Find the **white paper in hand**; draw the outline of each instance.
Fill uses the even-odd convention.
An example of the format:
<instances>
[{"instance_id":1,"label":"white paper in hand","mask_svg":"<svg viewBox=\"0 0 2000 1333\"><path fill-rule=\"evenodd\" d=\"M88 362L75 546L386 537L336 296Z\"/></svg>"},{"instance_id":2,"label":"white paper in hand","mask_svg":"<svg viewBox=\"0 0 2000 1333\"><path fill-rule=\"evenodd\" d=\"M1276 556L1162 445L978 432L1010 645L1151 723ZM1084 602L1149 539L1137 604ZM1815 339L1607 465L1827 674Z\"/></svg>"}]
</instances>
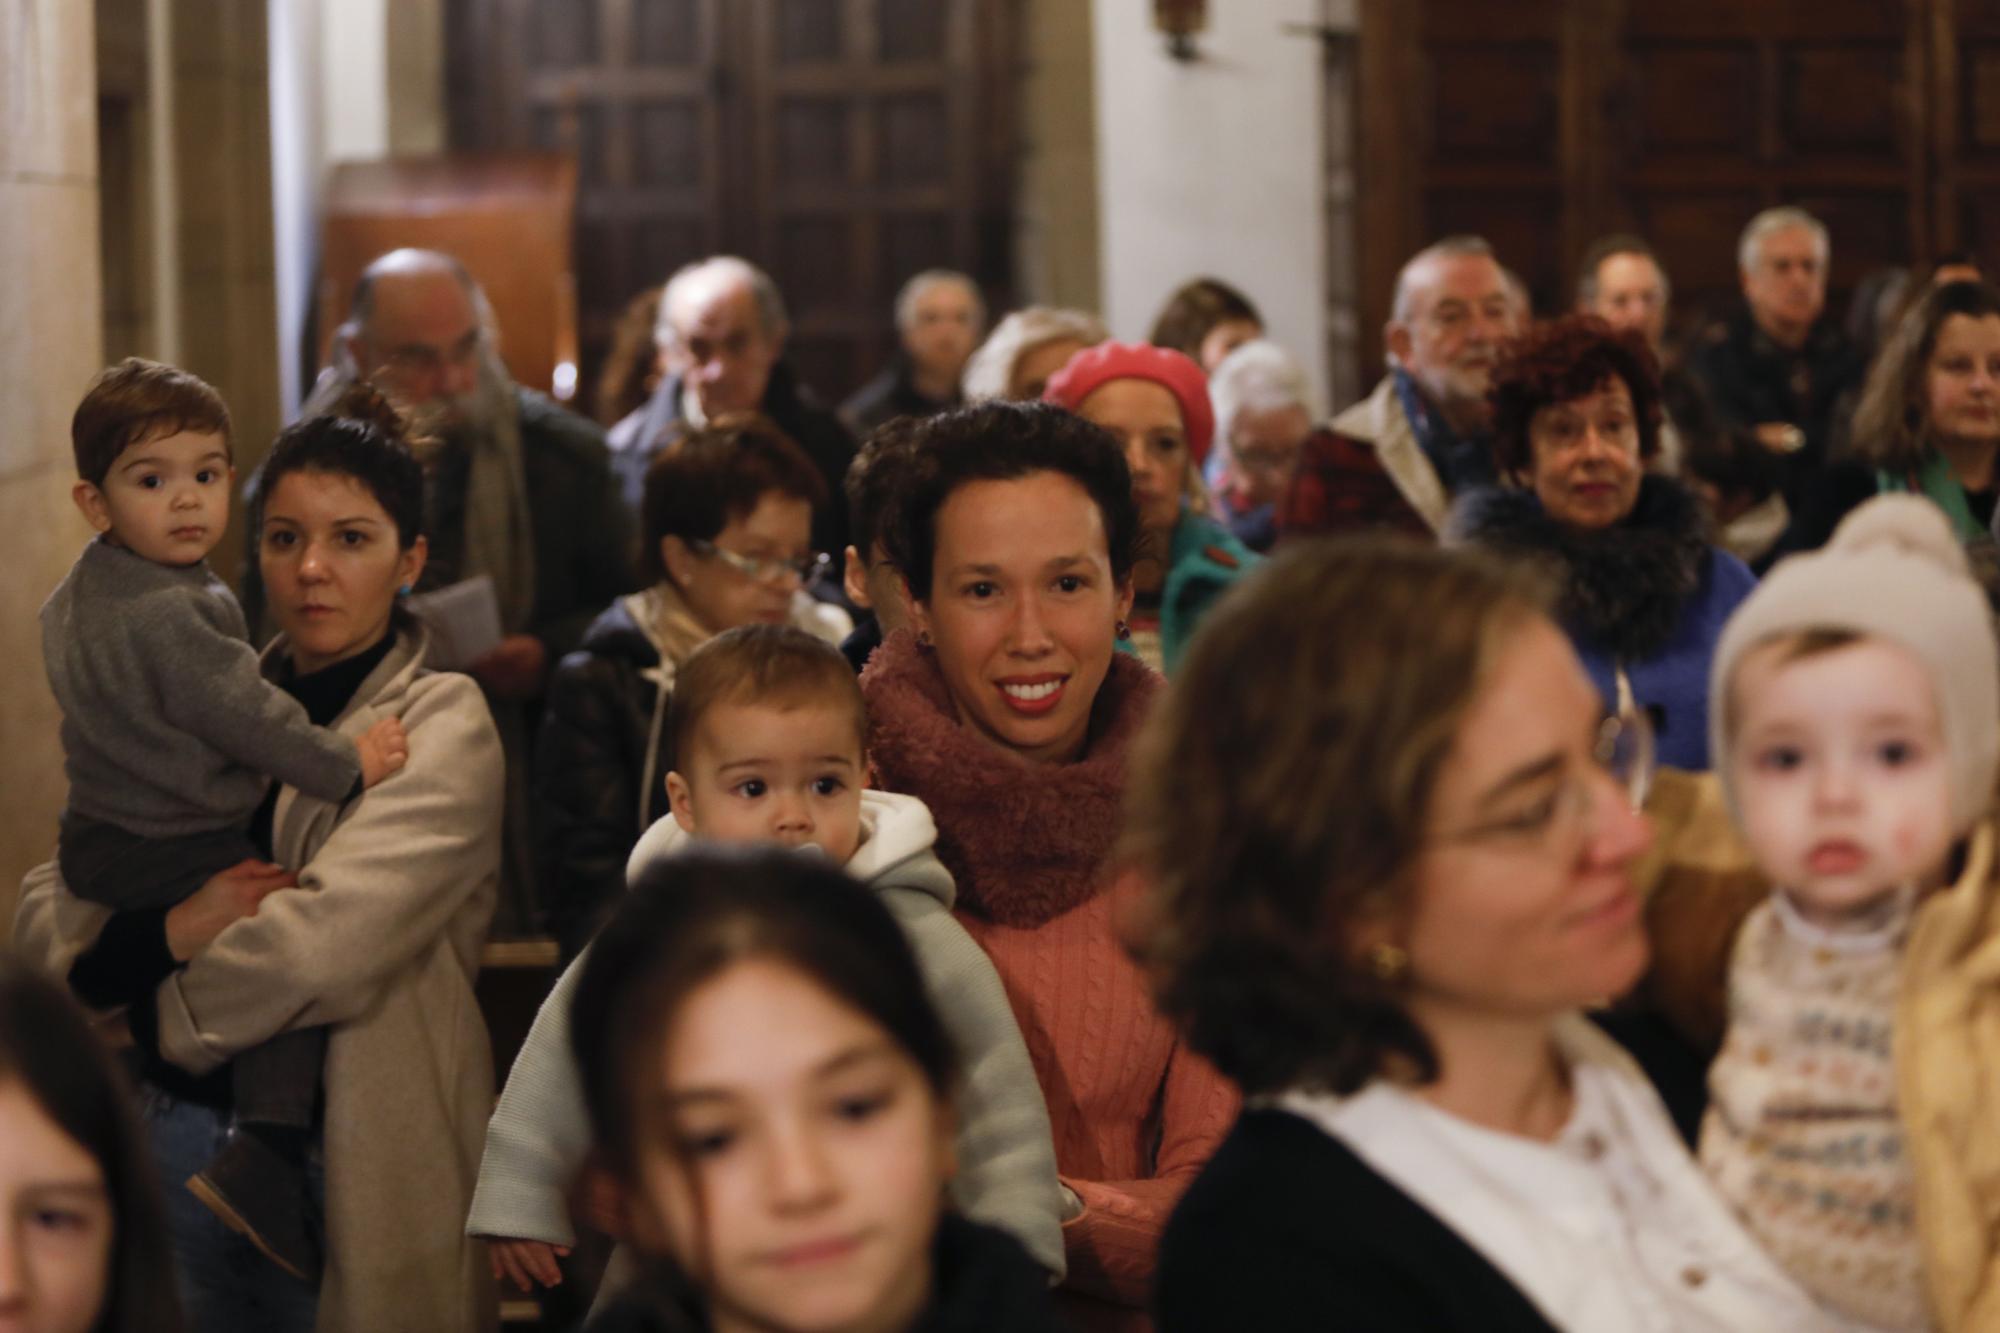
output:
<instances>
[{"instance_id":1,"label":"white paper in hand","mask_svg":"<svg viewBox=\"0 0 2000 1333\"><path fill-rule=\"evenodd\" d=\"M430 633L430 647L424 664L436 670L463 670L497 646L501 642L502 632L495 585L489 575L480 575L452 585L408 598L406 606L426 624Z\"/></svg>"}]
</instances>

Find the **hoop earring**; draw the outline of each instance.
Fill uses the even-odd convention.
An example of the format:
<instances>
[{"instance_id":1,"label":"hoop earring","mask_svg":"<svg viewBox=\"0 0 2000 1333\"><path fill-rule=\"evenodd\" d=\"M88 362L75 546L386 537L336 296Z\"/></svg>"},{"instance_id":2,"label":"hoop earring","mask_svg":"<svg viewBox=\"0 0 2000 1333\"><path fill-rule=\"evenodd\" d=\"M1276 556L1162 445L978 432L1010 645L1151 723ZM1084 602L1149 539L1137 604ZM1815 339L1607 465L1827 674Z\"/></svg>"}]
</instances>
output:
<instances>
[{"instance_id":1,"label":"hoop earring","mask_svg":"<svg viewBox=\"0 0 2000 1333\"><path fill-rule=\"evenodd\" d=\"M1116 638L1121 641L1129 641L1131 637L1131 630L1128 622L1122 619L1116 622L1115 631Z\"/></svg>"},{"instance_id":2,"label":"hoop earring","mask_svg":"<svg viewBox=\"0 0 2000 1333\"><path fill-rule=\"evenodd\" d=\"M1377 944L1370 949L1367 958L1370 970L1379 981L1391 984L1399 982L1406 977L1409 969L1409 955L1404 949L1390 944Z\"/></svg>"}]
</instances>

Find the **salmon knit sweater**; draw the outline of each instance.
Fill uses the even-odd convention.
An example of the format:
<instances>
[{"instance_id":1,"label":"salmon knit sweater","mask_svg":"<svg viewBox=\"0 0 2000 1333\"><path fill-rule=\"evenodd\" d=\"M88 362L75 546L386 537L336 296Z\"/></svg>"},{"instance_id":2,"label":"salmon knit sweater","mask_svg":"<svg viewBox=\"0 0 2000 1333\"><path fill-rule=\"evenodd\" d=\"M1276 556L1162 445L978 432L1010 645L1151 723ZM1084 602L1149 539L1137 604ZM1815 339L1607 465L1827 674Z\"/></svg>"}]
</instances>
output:
<instances>
[{"instance_id":1,"label":"salmon knit sweater","mask_svg":"<svg viewBox=\"0 0 2000 1333\"><path fill-rule=\"evenodd\" d=\"M1044 767L1015 763L960 726L932 657L905 630L887 639L862 678L871 713L871 751L879 786L925 799L938 819L938 853L960 885L959 917L992 958L1015 1011L1046 1100L1062 1179L1083 1201L1084 1212L1065 1226L1069 1275L1064 1288L1085 1299L1068 1304L1066 1313L1090 1328L1143 1329L1156 1247L1173 1207L1223 1137L1239 1109L1234 1086L1185 1046L1153 1006L1145 978L1123 947L1119 922L1139 888L1129 877L1113 881L1104 860L1119 836L1126 750L1157 693L1160 678L1134 659L1119 654L1099 693L1089 749L1076 764Z\"/></svg>"}]
</instances>

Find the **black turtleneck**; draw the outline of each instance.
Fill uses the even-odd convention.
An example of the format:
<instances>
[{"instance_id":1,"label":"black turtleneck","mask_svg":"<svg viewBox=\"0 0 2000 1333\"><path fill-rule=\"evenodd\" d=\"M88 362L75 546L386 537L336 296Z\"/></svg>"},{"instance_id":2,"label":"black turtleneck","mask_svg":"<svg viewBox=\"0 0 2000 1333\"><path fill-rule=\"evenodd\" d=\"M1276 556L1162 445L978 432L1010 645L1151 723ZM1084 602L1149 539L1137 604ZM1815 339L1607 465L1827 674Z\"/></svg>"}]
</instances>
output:
<instances>
[{"instance_id":1,"label":"black turtleneck","mask_svg":"<svg viewBox=\"0 0 2000 1333\"><path fill-rule=\"evenodd\" d=\"M125 1003L132 1036L143 1055L139 1075L176 1098L226 1110L231 1102L229 1071L227 1065L202 1077L191 1076L159 1056L156 993L160 984L183 965L174 959L166 943L166 908L118 912L111 917L91 948L78 957L69 975L72 990L92 994L98 1004ZM288 670L274 682L302 704L312 724L327 727L345 710L362 683L387 657L398 637L392 628L377 644L359 654L312 673L296 674ZM262 856L271 859L275 806L281 787L274 781L250 822L249 837Z\"/></svg>"}]
</instances>

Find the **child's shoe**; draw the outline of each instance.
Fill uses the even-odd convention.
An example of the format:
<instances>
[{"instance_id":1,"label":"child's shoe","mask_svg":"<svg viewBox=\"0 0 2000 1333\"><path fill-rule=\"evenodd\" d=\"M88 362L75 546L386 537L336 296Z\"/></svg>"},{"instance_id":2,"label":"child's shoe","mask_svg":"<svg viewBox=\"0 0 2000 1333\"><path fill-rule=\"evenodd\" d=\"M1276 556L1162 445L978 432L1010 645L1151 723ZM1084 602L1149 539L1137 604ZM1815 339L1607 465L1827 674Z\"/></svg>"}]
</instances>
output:
<instances>
[{"instance_id":1,"label":"child's shoe","mask_svg":"<svg viewBox=\"0 0 2000 1333\"><path fill-rule=\"evenodd\" d=\"M323 1271L323 1249L303 1162L290 1160L256 1135L238 1128L208 1165L185 1182L188 1189L227 1226L247 1237L265 1256L292 1275L316 1287Z\"/></svg>"}]
</instances>

